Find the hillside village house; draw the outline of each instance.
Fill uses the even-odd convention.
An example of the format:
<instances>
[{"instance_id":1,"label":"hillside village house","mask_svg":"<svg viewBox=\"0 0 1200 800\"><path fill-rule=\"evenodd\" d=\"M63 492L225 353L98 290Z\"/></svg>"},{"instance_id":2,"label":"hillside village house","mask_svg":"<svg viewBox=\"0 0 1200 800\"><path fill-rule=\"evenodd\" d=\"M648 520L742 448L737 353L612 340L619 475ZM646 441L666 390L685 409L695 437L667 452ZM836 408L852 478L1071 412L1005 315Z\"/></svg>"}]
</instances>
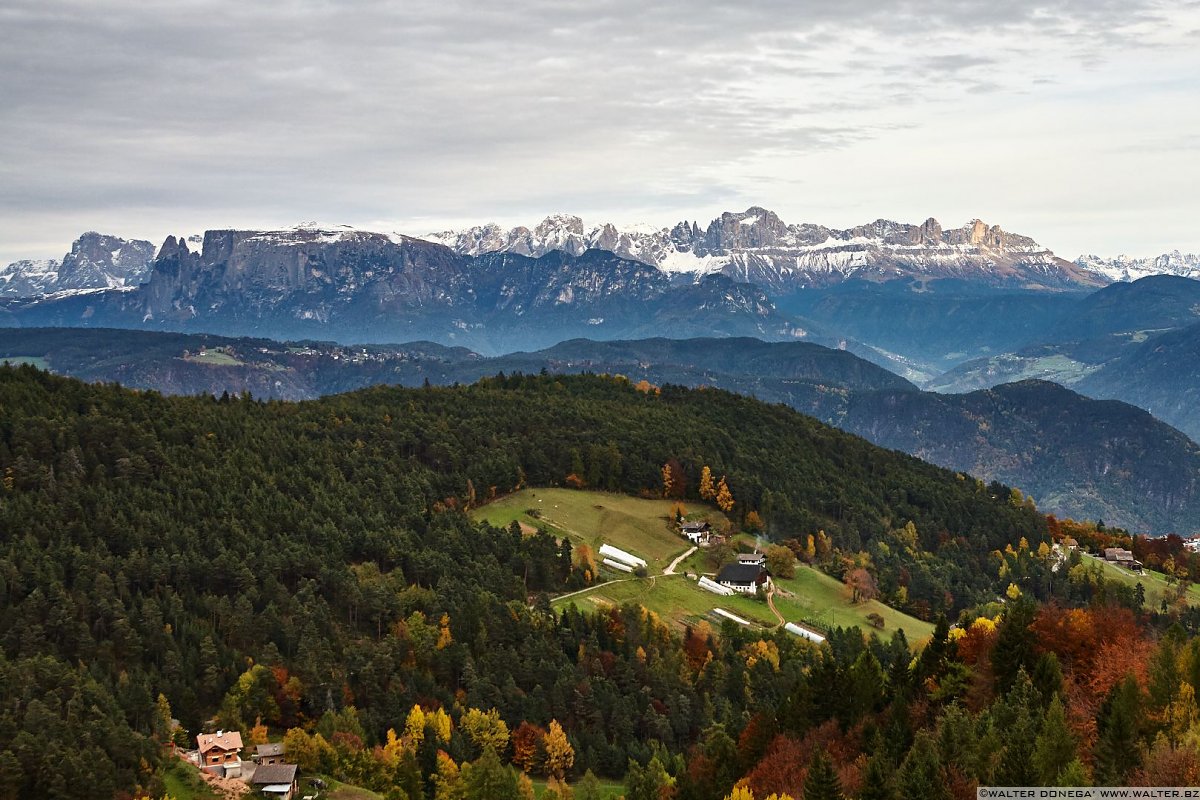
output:
<instances>
[{"instance_id":1,"label":"hillside village house","mask_svg":"<svg viewBox=\"0 0 1200 800\"><path fill-rule=\"evenodd\" d=\"M763 565L734 563L723 567L718 574L716 582L741 594L755 594L760 586L765 591L769 591L772 586L769 572Z\"/></svg>"},{"instance_id":2,"label":"hillside village house","mask_svg":"<svg viewBox=\"0 0 1200 800\"><path fill-rule=\"evenodd\" d=\"M1109 562L1134 571L1139 571L1143 568L1141 562L1135 560L1132 552L1122 548L1113 547L1109 548L1105 548L1103 552L1104 559Z\"/></svg>"},{"instance_id":3,"label":"hillside village house","mask_svg":"<svg viewBox=\"0 0 1200 800\"><path fill-rule=\"evenodd\" d=\"M285 751L283 743L257 744L253 760L260 765L271 765L283 763Z\"/></svg>"},{"instance_id":4,"label":"hillside village house","mask_svg":"<svg viewBox=\"0 0 1200 800\"><path fill-rule=\"evenodd\" d=\"M765 566L766 560L765 554L757 551L751 553L742 553L737 555L737 564L745 564L753 566Z\"/></svg>"},{"instance_id":5,"label":"hillside village house","mask_svg":"<svg viewBox=\"0 0 1200 800\"><path fill-rule=\"evenodd\" d=\"M198 734L197 739L200 769L227 777L236 777L240 775L240 754L243 744L240 732L234 731L218 731L214 734Z\"/></svg>"},{"instance_id":6,"label":"hillside village house","mask_svg":"<svg viewBox=\"0 0 1200 800\"><path fill-rule=\"evenodd\" d=\"M681 524L680 529L683 536L696 545L705 545L709 543L711 536L711 526L707 521L701 522L685 522Z\"/></svg>"},{"instance_id":7,"label":"hillside village house","mask_svg":"<svg viewBox=\"0 0 1200 800\"><path fill-rule=\"evenodd\" d=\"M275 800L291 800L296 795L298 788L297 773L298 765L290 764L259 765L250 781L251 787L266 796Z\"/></svg>"}]
</instances>

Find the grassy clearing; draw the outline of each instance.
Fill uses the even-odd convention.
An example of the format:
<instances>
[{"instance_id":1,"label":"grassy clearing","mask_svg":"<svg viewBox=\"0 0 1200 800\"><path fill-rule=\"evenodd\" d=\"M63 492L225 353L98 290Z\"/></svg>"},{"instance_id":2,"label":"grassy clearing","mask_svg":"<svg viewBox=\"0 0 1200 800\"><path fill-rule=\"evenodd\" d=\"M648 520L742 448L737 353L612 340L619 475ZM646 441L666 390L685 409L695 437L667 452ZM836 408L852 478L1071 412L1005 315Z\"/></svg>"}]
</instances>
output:
<instances>
[{"instance_id":1,"label":"grassy clearing","mask_svg":"<svg viewBox=\"0 0 1200 800\"><path fill-rule=\"evenodd\" d=\"M609 781L601 779L599 783L600 793L600 797L604 800L613 800L624 795L624 787L622 783L613 781ZM539 778L533 778L532 782L535 788L537 797L542 797L546 787L546 780ZM572 784L573 789L576 784Z\"/></svg>"},{"instance_id":2,"label":"grassy clearing","mask_svg":"<svg viewBox=\"0 0 1200 800\"><path fill-rule=\"evenodd\" d=\"M1169 584L1164 575L1147 570L1140 574L1134 573L1091 555L1084 554L1082 563L1086 566L1099 565L1106 578L1117 581L1132 587L1141 582L1145 590L1146 608L1157 610L1165 596L1170 605L1178 594L1179 584ZM1200 585L1192 584L1187 589L1187 602L1192 605L1200 604Z\"/></svg>"},{"instance_id":3,"label":"grassy clearing","mask_svg":"<svg viewBox=\"0 0 1200 800\"><path fill-rule=\"evenodd\" d=\"M167 793L175 800L219 800L220 796L216 793L199 777L198 770L184 763L177 758L171 757L161 769L160 773Z\"/></svg>"},{"instance_id":4,"label":"grassy clearing","mask_svg":"<svg viewBox=\"0 0 1200 800\"><path fill-rule=\"evenodd\" d=\"M670 501L641 499L618 494L566 489L525 489L475 509L474 518L505 527L515 520L524 526L543 527L559 538L569 537L574 541L588 544L594 554L602 543L607 543L646 559L651 574L660 572L677 556L691 545L674 530ZM535 508L540 516L535 517L526 512Z\"/></svg>"},{"instance_id":5,"label":"grassy clearing","mask_svg":"<svg viewBox=\"0 0 1200 800\"><path fill-rule=\"evenodd\" d=\"M44 357L26 356L0 356L0 363L16 366L27 364L42 370L49 371L49 366L48 362Z\"/></svg>"},{"instance_id":6,"label":"grassy clearing","mask_svg":"<svg viewBox=\"0 0 1200 800\"><path fill-rule=\"evenodd\" d=\"M201 353L189 356L188 360L194 363L217 366L241 366L245 363L225 352L214 350L208 350Z\"/></svg>"},{"instance_id":7,"label":"grassy clearing","mask_svg":"<svg viewBox=\"0 0 1200 800\"><path fill-rule=\"evenodd\" d=\"M766 628L779 624L767 606L752 597L715 595L700 588L696 583L681 576L659 575L674 557L689 549L690 544L676 533L670 516L672 504L665 500L649 500L608 493L562 489L525 489L476 509L473 516L497 526L506 526L516 521L525 529L536 526L548 529L553 535L588 544L594 550L606 542L647 559L652 577L639 579L615 572L613 581L553 603L559 608L572 603L582 610L629 602L638 603L662 618L683 625L710 618L711 609L720 607ZM795 578L777 581L776 609L789 621L819 620L829 626L856 627L873 631L866 615L877 612L886 622L881 634L886 637L902 628L911 643L929 637L933 626L874 601L851 606L839 581L816 570L800 566ZM679 572L712 573L719 567L704 548L682 561ZM734 543L754 546L754 537L738 535ZM537 517L527 512L536 508Z\"/></svg>"},{"instance_id":8,"label":"grassy clearing","mask_svg":"<svg viewBox=\"0 0 1200 800\"><path fill-rule=\"evenodd\" d=\"M805 618L825 619L833 627L859 627L866 631L876 630L867 620L867 614L877 613L885 620L884 628L877 632L886 639L902 628L909 642L913 643L931 636L933 625L910 616L877 601L851 604L841 583L832 577L806 565L798 565L795 578L775 580L778 590L775 597L776 609L790 621L799 621Z\"/></svg>"},{"instance_id":9,"label":"grassy clearing","mask_svg":"<svg viewBox=\"0 0 1200 800\"><path fill-rule=\"evenodd\" d=\"M382 800L383 796L372 791L359 787L344 783L326 775L319 776L327 785L327 789L321 791L320 796L332 800ZM301 778L301 790L297 796L315 793L307 777Z\"/></svg>"}]
</instances>

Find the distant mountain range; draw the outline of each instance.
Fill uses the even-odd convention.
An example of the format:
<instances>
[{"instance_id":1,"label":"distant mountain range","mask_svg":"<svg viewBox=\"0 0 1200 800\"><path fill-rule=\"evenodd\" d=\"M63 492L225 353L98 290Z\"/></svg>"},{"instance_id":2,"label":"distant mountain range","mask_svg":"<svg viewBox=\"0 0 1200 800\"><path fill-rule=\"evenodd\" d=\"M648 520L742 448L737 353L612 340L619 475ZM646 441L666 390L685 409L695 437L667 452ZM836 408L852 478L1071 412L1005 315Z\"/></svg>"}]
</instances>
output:
<instances>
[{"instance_id":1,"label":"distant mountain range","mask_svg":"<svg viewBox=\"0 0 1200 800\"><path fill-rule=\"evenodd\" d=\"M720 272L740 281L759 285L773 296L858 279L878 281L964 279L997 287L1060 290L1103 286L1108 280L1100 274L1058 257L1029 237L1013 234L975 219L962 227L944 230L937 220L931 218L918 225L881 220L841 231L816 224L786 224L773 212L758 206L739 213L726 212L702 229L696 222L682 222L669 229L621 229L609 223L585 229L582 218L566 215L550 216L532 230L521 226L507 231L495 225L431 234L424 238L447 245L460 254L476 256L505 252L537 257L556 250L578 255L590 249L601 249L675 273L705 274Z\"/></svg>"},{"instance_id":2,"label":"distant mountain range","mask_svg":"<svg viewBox=\"0 0 1200 800\"><path fill-rule=\"evenodd\" d=\"M555 250L537 259L503 252L478 257L462 256L441 245L407 237L342 229L297 228L286 231L208 231L199 250L171 236L160 249L147 282L131 290L47 297L7 302L8 321L23 325L75 325L203 331L282 338L334 338L345 342L426 339L467 346L488 353L548 345L572 336L612 338L670 332L681 337L707 334L791 338L808 333L779 312L761 288L716 273L681 282L652 266L594 249L577 256Z\"/></svg>"},{"instance_id":3,"label":"distant mountain range","mask_svg":"<svg viewBox=\"0 0 1200 800\"><path fill-rule=\"evenodd\" d=\"M1200 398L1200 281L1170 276L1153 276L1128 284L1113 284L1043 319L1040 332L1027 344L1007 352L966 361L924 385L938 392L970 391L1030 378L1053 381L1097 398L1125 400L1147 410L1200 441L1200 403L1192 401Z\"/></svg>"},{"instance_id":4,"label":"distant mountain range","mask_svg":"<svg viewBox=\"0 0 1200 800\"><path fill-rule=\"evenodd\" d=\"M206 335L96 329L81 337L79 330L33 329L6 332L1 357L30 359L63 374L180 394L246 392L262 398L304 399L380 384L465 383L502 372L608 373L626 375L630 380L723 388L786 404L871 441L983 479L1006 481L1032 495L1044 510L1152 532L1200 530L1200 448L1179 432L1126 403L1093 401L1050 383L1030 381L959 395L941 395L920 391L907 381L847 352L801 342L766 342L740 338L598 342L573 339L543 350L486 358L467 349L422 342L382 347L227 338Z\"/></svg>"},{"instance_id":5,"label":"distant mountain range","mask_svg":"<svg viewBox=\"0 0 1200 800\"><path fill-rule=\"evenodd\" d=\"M651 338L746 337L767 341L816 343L855 354L926 389L964 393L1024 379L1052 380L1098 397L1133 401L1189 434L1200 438L1200 412L1187 399L1200 395L1188 327L1200 323L1200 281L1168 274L1109 284L1156 269L1191 274L1197 259L1178 255L1136 263L1130 259L1065 261L1032 239L977 222L945 230L934 219L918 225L882 221L844 230L809 224L787 224L767 209L723 214L704 228L693 221L662 229L585 226L578 217L553 216L532 229L490 226L432 235L434 241L342 227L301 226L281 231L213 230L200 237L168 238L155 254L148 242L87 233L60 262L19 262L0 272L0 326L99 326L345 343L427 341L488 356L547 349L567 339L626 340ZM805 408L806 391L767 379L760 369L752 385L744 371L716 379ZM700 383L706 375L671 368L669 380ZM297 386L295 392L325 391Z\"/></svg>"}]
</instances>

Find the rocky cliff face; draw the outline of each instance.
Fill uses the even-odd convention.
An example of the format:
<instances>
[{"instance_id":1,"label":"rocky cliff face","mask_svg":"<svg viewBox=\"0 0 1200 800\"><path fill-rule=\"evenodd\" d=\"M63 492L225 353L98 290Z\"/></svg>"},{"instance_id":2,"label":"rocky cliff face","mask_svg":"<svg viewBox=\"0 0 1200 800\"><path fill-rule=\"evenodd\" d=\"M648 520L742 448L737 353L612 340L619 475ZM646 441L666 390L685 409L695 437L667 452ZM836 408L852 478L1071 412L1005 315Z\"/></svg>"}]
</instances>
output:
<instances>
[{"instance_id":1,"label":"rocky cliff face","mask_svg":"<svg viewBox=\"0 0 1200 800\"><path fill-rule=\"evenodd\" d=\"M138 285L148 277L154 256L154 247L149 241L127 240L94 232L87 232L74 242L70 251L61 260L17 261L0 270L0 297L32 297L58 292L121 288Z\"/></svg>"},{"instance_id":2,"label":"rocky cliff face","mask_svg":"<svg viewBox=\"0 0 1200 800\"><path fill-rule=\"evenodd\" d=\"M1033 240L975 220L960 228L945 230L935 218L918 225L881 220L841 231L814 224L788 224L766 208L752 207L741 213L726 212L703 229L696 223L681 222L673 228L620 230L609 224L586 229L581 218L570 216L549 217L533 230L521 227L506 231L494 225L434 234L427 237L466 255L509 252L537 257L558 249L576 255L588 249L601 249L655 266L666 272L699 275L720 272L745 282L756 283L775 295L806 288L832 285L851 278L872 280L960 278L997 286L1043 289L1089 288L1104 285L1108 279L1082 265L1063 260Z\"/></svg>"}]
</instances>

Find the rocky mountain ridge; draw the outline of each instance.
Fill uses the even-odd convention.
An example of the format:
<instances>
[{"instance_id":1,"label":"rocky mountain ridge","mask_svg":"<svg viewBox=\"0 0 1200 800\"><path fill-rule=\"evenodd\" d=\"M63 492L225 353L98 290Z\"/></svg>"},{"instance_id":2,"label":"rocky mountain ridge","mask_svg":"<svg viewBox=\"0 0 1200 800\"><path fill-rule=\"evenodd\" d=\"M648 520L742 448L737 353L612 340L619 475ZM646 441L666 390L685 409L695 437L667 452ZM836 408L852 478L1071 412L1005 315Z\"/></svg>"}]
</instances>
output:
<instances>
[{"instance_id":1,"label":"rocky mountain ridge","mask_svg":"<svg viewBox=\"0 0 1200 800\"><path fill-rule=\"evenodd\" d=\"M654 229L643 226L622 230L609 223L586 228L580 216L552 215L531 229L522 226L506 230L495 224L430 234L425 237L468 256L507 252L536 257L558 249L576 255L590 249L601 249L658 267L665 272L695 276L718 272L758 285L775 295L806 288L827 286L851 279L883 281L904 278L923 280L954 278L974 280L997 286L1041 289L1094 288L1109 282L1103 275L1061 258L1029 237L1011 233L976 219L959 228L944 229L935 218L918 225L882 220L843 230L812 224L788 224L772 211L756 206L739 213L725 212L703 229L697 222L681 222L671 228Z\"/></svg>"},{"instance_id":2,"label":"rocky mountain ridge","mask_svg":"<svg viewBox=\"0 0 1200 800\"><path fill-rule=\"evenodd\" d=\"M22 298L39 296L60 292L124 288L138 285L149 275L155 251L152 242L141 240L130 240L91 231L83 234L73 243L71 249L62 259L22 260L10 264L0 270L0 297Z\"/></svg>"},{"instance_id":3,"label":"rocky mountain ridge","mask_svg":"<svg viewBox=\"0 0 1200 800\"><path fill-rule=\"evenodd\" d=\"M186 239L169 236L160 248L148 280L134 291L108 292L82 297L56 297L7 304L7 310L20 325L78 325L204 331L283 338L330 337L345 341L399 341L419 338L469 346L489 353L549 345L574 335L607 338L653 335L667 331L675 335L750 335L773 339L803 336L807 333L777 311L763 289L716 273L680 284L656 267L594 248L575 256L557 249L537 258L511 253L464 256L442 245L395 234L371 233L352 229L303 226L280 231L211 230L197 250Z\"/></svg>"}]
</instances>

